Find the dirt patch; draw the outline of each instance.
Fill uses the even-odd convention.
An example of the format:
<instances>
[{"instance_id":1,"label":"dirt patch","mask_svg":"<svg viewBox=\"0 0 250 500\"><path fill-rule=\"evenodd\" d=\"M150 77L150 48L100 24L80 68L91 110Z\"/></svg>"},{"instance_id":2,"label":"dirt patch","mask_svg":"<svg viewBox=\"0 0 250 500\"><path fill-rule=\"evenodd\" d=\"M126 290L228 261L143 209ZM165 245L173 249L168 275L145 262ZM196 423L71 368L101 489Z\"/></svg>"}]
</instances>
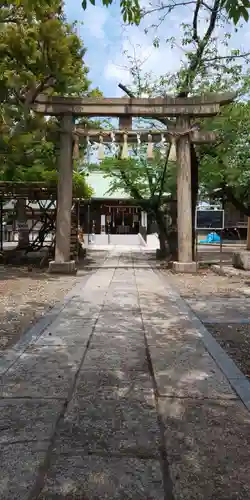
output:
<instances>
[{"instance_id":1,"label":"dirt patch","mask_svg":"<svg viewBox=\"0 0 250 500\"><path fill-rule=\"evenodd\" d=\"M168 283L177 289L181 296L188 298L194 297L201 298L207 297L212 298L216 296L225 297L241 297L243 293L240 290L247 287L245 280L239 277L230 277L217 275L208 269L209 270L201 270L196 274L189 275L185 274L177 274L167 270L163 270L162 272Z\"/></svg>"},{"instance_id":2,"label":"dirt patch","mask_svg":"<svg viewBox=\"0 0 250 500\"><path fill-rule=\"evenodd\" d=\"M207 328L212 334L221 346L228 354L234 361L245 375L247 376L250 382L250 324L228 324L218 325L204 324Z\"/></svg>"},{"instance_id":3,"label":"dirt patch","mask_svg":"<svg viewBox=\"0 0 250 500\"><path fill-rule=\"evenodd\" d=\"M51 308L58 302L62 301L65 295L77 281L77 277L67 276L54 276L36 269L7 267L1 266L0 269L0 351L8 348L15 344L26 330L40 318L47 310Z\"/></svg>"}]
</instances>

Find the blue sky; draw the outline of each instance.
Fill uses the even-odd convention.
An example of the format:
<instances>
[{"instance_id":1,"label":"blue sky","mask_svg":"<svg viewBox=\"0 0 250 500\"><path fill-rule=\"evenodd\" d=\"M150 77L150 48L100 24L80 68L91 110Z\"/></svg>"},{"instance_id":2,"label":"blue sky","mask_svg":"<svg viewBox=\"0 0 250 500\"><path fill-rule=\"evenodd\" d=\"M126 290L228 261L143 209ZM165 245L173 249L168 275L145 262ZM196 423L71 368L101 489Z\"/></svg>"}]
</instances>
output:
<instances>
[{"instance_id":1,"label":"blue sky","mask_svg":"<svg viewBox=\"0 0 250 500\"><path fill-rule=\"evenodd\" d=\"M152 71L156 76L161 75L170 70L174 71L178 69L183 53L181 47L171 48L163 42L158 50L153 47L152 41L156 33L151 31L148 35L144 35L144 28L148 26L154 22L154 17L150 17L139 27L126 27L122 26L118 0L109 8L103 7L98 0L95 7L89 5L85 13L81 6L81 0L65 0L65 13L70 22L77 21L77 30L87 48L85 61L90 70L89 74L93 87L98 85L106 97L120 96L121 92L118 88L118 82L129 83L131 79L128 69L128 60L124 54L124 50L131 54L135 51L138 58L144 60L143 71ZM175 11L168 15L167 19L157 32L157 36L163 39L163 37L179 36L180 30L180 22L187 21L192 12L188 5L184 14L185 7ZM245 52L250 48L250 24L246 24L237 34L233 34L230 43L231 48L244 48ZM225 31L222 30L219 35L222 41ZM226 49L222 45L221 49L225 54ZM149 3L145 0L145 4Z\"/></svg>"}]
</instances>

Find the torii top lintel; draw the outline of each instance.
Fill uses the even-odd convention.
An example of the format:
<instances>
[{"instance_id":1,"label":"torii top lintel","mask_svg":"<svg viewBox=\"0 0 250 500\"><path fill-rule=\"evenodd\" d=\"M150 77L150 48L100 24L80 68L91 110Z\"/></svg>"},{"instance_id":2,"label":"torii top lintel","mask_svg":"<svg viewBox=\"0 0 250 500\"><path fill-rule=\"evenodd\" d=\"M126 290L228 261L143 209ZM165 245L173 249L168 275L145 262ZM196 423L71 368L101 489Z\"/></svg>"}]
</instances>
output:
<instances>
[{"instance_id":1,"label":"torii top lintel","mask_svg":"<svg viewBox=\"0 0 250 500\"><path fill-rule=\"evenodd\" d=\"M150 117L193 116L202 117L215 115L219 112L220 106L227 104L233 101L236 96L235 93L213 94L183 98L174 98L169 96L153 98L96 98L86 97L82 98L76 97L69 97L40 95L32 105L32 109L36 112L46 115L64 115L71 114L74 116L99 117L103 116L110 117L119 116Z\"/></svg>"}]
</instances>

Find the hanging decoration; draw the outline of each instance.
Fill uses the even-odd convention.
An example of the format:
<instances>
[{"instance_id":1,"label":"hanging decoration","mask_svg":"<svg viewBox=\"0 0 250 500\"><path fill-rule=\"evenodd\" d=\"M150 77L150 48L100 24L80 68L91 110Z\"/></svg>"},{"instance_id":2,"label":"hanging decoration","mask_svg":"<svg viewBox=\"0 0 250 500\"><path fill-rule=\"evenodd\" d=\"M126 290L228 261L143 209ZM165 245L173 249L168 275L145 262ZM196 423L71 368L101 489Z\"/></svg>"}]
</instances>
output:
<instances>
[{"instance_id":1,"label":"hanging decoration","mask_svg":"<svg viewBox=\"0 0 250 500\"><path fill-rule=\"evenodd\" d=\"M152 135L150 134L148 134L148 141L147 154L147 158L149 159L153 159L154 157L153 148Z\"/></svg>"},{"instance_id":2,"label":"hanging decoration","mask_svg":"<svg viewBox=\"0 0 250 500\"><path fill-rule=\"evenodd\" d=\"M121 154L121 159L127 159L128 157L128 143L127 141L128 137L126 133L124 133L123 138L123 144Z\"/></svg>"},{"instance_id":3,"label":"hanging decoration","mask_svg":"<svg viewBox=\"0 0 250 500\"><path fill-rule=\"evenodd\" d=\"M176 141L175 137L172 136L171 139L169 155L168 160L171 161L175 162L177 160L176 149Z\"/></svg>"},{"instance_id":4,"label":"hanging decoration","mask_svg":"<svg viewBox=\"0 0 250 500\"><path fill-rule=\"evenodd\" d=\"M115 140L115 134L112 130L110 134L111 140L111 150L112 154L115 154L116 153Z\"/></svg>"},{"instance_id":5,"label":"hanging decoration","mask_svg":"<svg viewBox=\"0 0 250 500\"><path fill-rule=\"evenodd\" d=\"M91 144L89 136L87 136L86 139L86 152L88 164L90 162L91 146Z\"/></svg>"},{"instance_id":6,"label":"hanging decoration","mask_svg":"<svg viewBox=\"0 0 250 500\"><path fill-rule=\"evenodd\" d=\"M176 154L176 143L181 136L187 135L198 129L195 125L189 129L181 132L174 130L173 132L171 130L154 130L150 131L142 129L136 130L104 130L96 131L77 128L74 130L73 137L73 158L75 159L79 157L79 136L84 135L87 141L86 153L88 161L90 161L91 148L93 144L90 140L91 137L95 144L97 143L97 138L99 135L99 142L97 152L98 159L102 161L105 157L105 143L109 144L109 150L113 155L117 155L118 151L120 152L120 158L124 160L130 157L130 143L133 145L132 150L135 154L140 155L142 143L146 145L147 143L146 153L147 159L151 160L155 158L154 150L155 144L156 144L162 158L165 158L168 151L168 159L175 162L177 161ZM143 147L143 153L145 150Z\"/></svg>"},{"instance_id":7,"label":"hanging decoration","mask_svg":"<svg viewBox=\"0 0 250 500\"><path fill-rule=\"evenodd\" d=\"M141 146L141 137L139 133L137 135L137 148L136 148L138 156L140 154Z\"/></svg>"},{"instance_id":8,"label":"hanging decoration","mask_svg":"<svg viewBox=\"0 0 250 500\"><path fill-rule=\"evenodd\" d=\"M76 133L74 136L73 151L73 160L77 160L79 157L79 137Z\"/></svg>"},{"instance_id":9,"label":"hanging decoration","mask_svg":"<svg viewBox=\"0 0 250 500\"><path fill-rule=\"evenodd\" d=\"M162 158L165 158L166 154L166 140L164 134L161 134L160 150L160 154Z\"/></svg>"},{"instance_id":10,"label":"hanging decoration","mask_svg":"<svg viewBox=\"0 0 250 500\"><path fill-rule=\"evenodd\" d=\"M104 151L103 137L101 134L99 137L98 157L99 160L103 160L105 158Z\"/></svg>"}]
</instances>

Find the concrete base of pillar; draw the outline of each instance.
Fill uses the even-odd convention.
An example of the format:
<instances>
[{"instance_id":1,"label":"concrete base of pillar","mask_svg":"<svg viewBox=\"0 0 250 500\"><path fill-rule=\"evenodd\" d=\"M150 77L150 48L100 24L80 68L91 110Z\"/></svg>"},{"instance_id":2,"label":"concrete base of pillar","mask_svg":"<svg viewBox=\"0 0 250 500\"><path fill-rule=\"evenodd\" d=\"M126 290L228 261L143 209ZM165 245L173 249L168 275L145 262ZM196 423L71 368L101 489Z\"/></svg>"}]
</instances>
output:
<instances>
[{"instance_id":1,"label":"concrete base of pillar","mask_svg":"<svg viewBox=\"0 0 250 500\"><path fill-rule=\"evenodd\" d=\"M60 274L75 275L77 271L76 266L76 264L74 260L66 262L61 262L51 261L49 264L49 272L55 274Z\"/></svg>"},{"instance_id":2,"label":"concrete base of pillar","mask_svg":"<svg viewBox=\"0 0 250 500\"><path fill-rule=\"evenodd\" d=\"M196 262L184 262L186 263L176 261L172 263L174 264L173 265L172 269L176 272L181 273L195 273L197 269L197 267Z\"/></svg>"},{"instance_id":3,"label":"concrete base of pillar","mask_svg":"<svg viewBox=\"0 0 250 500\"><path fill-rule=\"evenodd\" d=\"M232 257L232 263L234 268L245 270L250 270L250 251L246 250L242 250L244 251L235 252Z\"/></svg>"}]
</instances>

